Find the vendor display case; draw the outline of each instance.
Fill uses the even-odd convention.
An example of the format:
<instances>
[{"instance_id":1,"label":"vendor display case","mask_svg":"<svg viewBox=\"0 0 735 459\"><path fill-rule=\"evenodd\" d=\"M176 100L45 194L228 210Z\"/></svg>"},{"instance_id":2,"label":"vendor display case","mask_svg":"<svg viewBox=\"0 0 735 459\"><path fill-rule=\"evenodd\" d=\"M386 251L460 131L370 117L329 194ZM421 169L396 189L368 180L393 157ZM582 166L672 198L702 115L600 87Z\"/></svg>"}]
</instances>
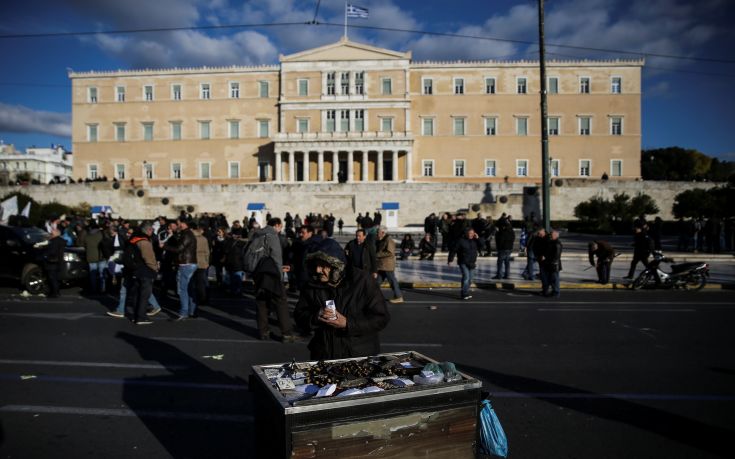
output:
<instances>
[{"instance_id":1,"label":"vendor display case","mask_svg":"<svg viewBox=\"0 0 735 459\"><path fill-rule=\"evenodd\" d=\"M411 351L379 355L371 358L337 360L325 362L298 362L254 366L249 388L254 392L257 458L427 458L474 458L481 382L460 372L452 373L452 378L434 378L429 370L421 372L423 368L436 367L437 362L417 352ZM351 378L339 373L360 368L375 369L371 378L363 374ZM314 389L323 388L319 395L303 389L316 382ZM324 396L331 382L336 386L332 395ZM321 378L314 374L316 369L325 373Z\"/></svg>"}]
</instances>

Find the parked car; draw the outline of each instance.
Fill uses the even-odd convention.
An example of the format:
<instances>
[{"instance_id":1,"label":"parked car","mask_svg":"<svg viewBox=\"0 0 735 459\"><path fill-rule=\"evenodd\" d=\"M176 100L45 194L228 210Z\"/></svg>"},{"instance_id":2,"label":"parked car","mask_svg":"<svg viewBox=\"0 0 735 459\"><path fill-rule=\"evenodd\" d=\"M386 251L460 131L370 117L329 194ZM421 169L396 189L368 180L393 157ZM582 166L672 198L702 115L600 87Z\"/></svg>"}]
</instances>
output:
<instances>
[{"instance_id":1,"label":"parked car","mask_svg":"<svg viewBox=\"0 0 735 459\"><path fill-rule=\"evenodd\" d=\"M19 227L0 225L0 273L0 277L19 281L22 288L33 294L46 293L48 283L43 260L44 247L38 246L48 240L50 236L47 232L35 227ZM85 260L84 248L66 247L61 272L60 280L66 285L75 283L88 278L88 266Z\"/></svg>"}]
</instances>

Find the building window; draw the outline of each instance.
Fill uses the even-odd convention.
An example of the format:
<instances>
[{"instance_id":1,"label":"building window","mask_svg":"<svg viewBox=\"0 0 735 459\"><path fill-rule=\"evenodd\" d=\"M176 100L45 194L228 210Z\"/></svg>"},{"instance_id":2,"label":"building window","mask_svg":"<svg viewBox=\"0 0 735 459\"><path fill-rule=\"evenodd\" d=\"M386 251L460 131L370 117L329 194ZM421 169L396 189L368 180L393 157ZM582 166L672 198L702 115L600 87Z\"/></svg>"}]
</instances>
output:
<instances>
[{"instance_id":1,"label":"building window","mask_svg":"<svg viewBox=\"0 0 735 459\"><path fill-rule=\"evenodd\" d=\"M335 95L336 93L336 73L334 72L330 72L328 73L327 74L327 92L326 90L327 95Z\"/></svg>"},{"instance_id":2,"label":"building window","mask_svg":"<svg viewBox=\"0 0 735 459\"><path fill-rule=\"evenodd\" d=\"M464 94L464 79L462 78L454 78L454 94L455 94L459 95Z\"/></svg>"},{"instance_id":3,"label":"building window","mask_svg":"<svg viewBox=\"0 0 735 459\"><path fill-rule=\"evenodd\" d=\"M300 133L308 133L309 131L309 119L307 118L298 118L297 121L297 132Z\"/></svg>"},{"instance_id":4,"label":"building window","mask_svg":"<svg viewBox=\"0 0 735 459\"><path fill-rule=\"evenodd\" d=\"M622 134L623 129L622 118L620 117L612 117L610 118L611 128L611 135L616 136L621 136Z\"/></svg>"},{"instance_id":5,"label":"building window","mask_svg":"<svg viewBox=\"0 0 735 459\"><path fill-rule=\"evenodd\" d=\"M200 128L200 139L205 140L210 139L210 121L201 121L199 122Z\"/></svg>"},{"instance_id":6,"label":"building window","mask_svg":"<svg viewBox=\"0 0 735 459\"><path fill-rule=\"evenodd\" d=\"M174 140L181 140L182 131L181 130L182 123L179 121L172 121L174 122L170 122L171 130L171 139Z\"/></svg>"},{"instance_id":7,"label":"building window","mask_svg":"<svg viewBox=\"0 0 735 459\"><path fill-rule=\"evenodd\" d=\"M622 160L611 160L611 176L615 177L619 177L622 176L622 172L623 162Z\"/></svg>"},{"instance_id":8,"label":"building window","mask_svg":"<svg viewBox=\"0 0 735 459\"><path fill-rule=\"evenodd\" d=\"M114 123L115 125L115 131L116 141L120 142L124 142L126 140L125 137L125 123Z\"/></svg>"},{"instance_id":9,"label":"building window","mask_svg":"<svg viewBox=\"0 0 735 459\"><path fill-rule=\"evenodd\" d=\"M182 98L182 86L179 84L175 84L171 86L172 95L172 99L175 100L181 100Z\"/></svg>"},{"instance_id":10,"label":"building window","mask_svg":"<svg viewBox=\"0 0 735 459\"><path fill-rule=\"evenodd\" d=\"M240 163L236 161L230 161L229 164L229 178L231 179L235 179L240 178Z\"/></svg>"},{"instance_id":11,"label":"building window","mask_svg":"<svg viewBox=\"0 0 735 459\"><path fill-rule=\"evenodd\" d=\"M361 110L355 110L354 113L354 130L357 132L363 132L365 127L364 122L364 110L360 109Z\"/></svg>"},{"instance_id":12,"label":"building window","mask_svg":"<svg viewBox=\"0 0 735 459\"><path fill-rule=\"evenodd\" d=\"M517 160L516 163L516 175L519 177L524 177L528 176L528 161L526 160Z\"/></svg>"},{"instance_id":13,"label":"building window","mask_svg":"<svg viewBox=\"0 0 735 459\"><path fill-rule=\"evenodd\" d=\"M200 177L198 178L205 179L210 179L210 172L211 164L208 162L202 162L199 167Z\"/></svg>"},{"instance_id":14,"label":"building window","mask_svg":"<svg viewBox=\"0 0 735 459\"><path fill-rule=\"evenodd\" d=\"M390 78L382 78L381 81L382 94L385 95L391 95L392 93L392 79Z\"/></svg>"},{"instance_id":15,"label":"building window","mask_svg":"<svg viewBox=\"0 0 735 459\"><path fill-rule=\"evenodd\" d=\"M259 181L264 182L268 180L270 176L270 163L268 162L259 162L258 165L258 171Z\"/></svg>"},{"instance_id":16,"label":"building window","mask_svg":"<svg viewBox=\"0 0 735 459\"><path fill-rule=\"evenodd\" d=\"M211 94L210 93L210 84L206 83L202 83L200 86L200 98L205 100L210 99Z\"/></svg>"},{"instance_id":17,"label":"building window","mask_svg":"<svg viewBox=\"0 0 735 459\"><path fill-rule=\"evenodd\" d=\"M422 135L427 136L433 136L434 134L434 118L422 118Z\"/></svg>"},{"instance_id":18,"label":"building window","mask_svg":"<svg viewBox=\"0 0 735 459\"><path fill-rule=\"evenodd\" d=\"M340 132L348 132L350 129L350 114L349 110L340 110Z\"/></svg>"},{"instance_id":19,"label":"building window","mask_svg":"<svg viewBox=\"0 0 735 459\"><path fill-rule=\"evenodd\" d=\"M356 73L355 74L355 94L359 95L363 95L364 93L364 72L358 72Z\"/></svg>"},{"instance_id":20,"label":"building window","mask_svg":"<svg viewBox=\"0 0 735 459\"><path fill-rule=\"evenodd\" d=\"M485 78L485 93L488 94L495 94L496 92L496 79L493 77L489 77Z\"/></svg>"},{"instance_id":21,"label":"building window","mask_svg":"<svg viewBox=\"0 0 735 459\"><path fill-rule=\"evenodd\" d=\"M620 77L612 77L611 80L611 93L616 94L620 94L622 91L622 78Z\"/></svg>"},{"instance_id":22,"label":"building window","mask_svg":"<svg viewBox=\"0 0 735 459\"><path fill-rule=\"evenodd\" d=\"M558 77L549 77L548 80L547 90L548 94L558 94L559 90L559 81Z\"/></svg>"},{"instance_id":23,"label":"building window","mask_svg":"<svg viewBox=\"0 0 735 459\"><path fill-rule=\"evenodd\" d=\"M580 77L580 93L585 94L591 93L590 92L590 78L588 77Z\"/></svg>"},{"instance_id":24,"label":"building window","mask_svg":"<svg viewBox=\"0 0 735 459\"><path fill-rule=\"evenodd\" d=\"M485 160L485 176L491 177L495 177L496 175L496 161L494 160Z\"/></svg>"},{"instance_id":25,"label":"building window","mask_svg":"<svg viewBox=\"0 0 735 459\"><path fill-rule=\"evenodd\" d=\"M434 175L434 161L432 160L423 160L422 163L422 173L424 177L433 177Z\"/></svg>"},{"instance_id":26,"label":"building window","mask_svg":"<svg viewBox=\"0 0 735 459\"><path fill-rule=\"evenodd\" d=\"M558 136L559 134L560 118L558 117L548 117L547 121L548 135L553 136Z\"/></svg>"},{"instance_id":27,"label":"building window","mask_svg":"<svg viewBox=\"0 0 735 459\"><path fill-rule=\"evenodd\" d=\"M465 175L465 161L463 160L454 160L453 163L454 176L457 177L464 177Z\"/></svg>"},{"instance_id":28,"label":"building window","mask_svg":"<svg viewBox=\"0 0 735 459\"><path fill-rule=\"evenodd\" d=\"M517 94L526 94L527 92L527 78L523 77L519 77L518 79L517 77Z\"/></svg>"},{"instance_id":29,"label":"building window","mask_svg":"<svg viewBox=\"0 0 735 459\"><path fill-rule=\"evenodd\" d=\"M579 175L583 177L588 177L590 176L591 168L591 161L589 160L580 160L579 165Z\"/></svg>"},{"instance_id":30,"label":"building window","mask_svg":"<svg viewBox=\"0 0 735 459\"><path fill-rule=\"evenodd\" d=\"M153 86L151 85L145 85L144 88L144 100L147 101L153 101L154 99Z\"/></svg>"},{"instance_id":31,"label":"building window","mask_svg":"<svg viewBox=\"0 0 735 459\"><path fill-rule=\"evenodd\" d=\"M153 130L154 124L151 122L144 122L146 123L142 123L143 127L144 135L144 141L152 141L153 139Z\"/></svg>"},{"instance_id":32,"label":"building window","mask_svg":"<svg viewBox=\"0 0 735 459\"><path fill-rule=\"evenodd\" d=\"M240 135L240 121L238 120L230 120L229 123L229 135L230 139L239 139Z\"/></svg>"},{"instance_id":33,"label":"building window","mask_svg":"<svg viewBox=\"0 0 735 459\"><path fill-rule=\"evenodd\" d=\"M98 125L96 124L91 124L87 125L87 132L88 142L97 142L98 140Z\"/></svg>"},{"instance_id":34,"label":"building window","mask_svg":"<svg viewBox=\"0 0 735 459\"><path fill-rule=\"evenodd\" d=\"M115 177L119 180L124 180L125 178L125 165L123 164L116 164L115 167Z\"/></svg>"},{"instance_id":35,"label":"building window","mask_svg":"<svg viewBox=\"0 0 735 459\"><path fill-rule=\"evenodd\" d=\"M234 98L236 99L240 97L240 86L239 82L230 82L230 98Z\"/></svg>"},{"instance_id":36,"label":"building window","mask_svg":"<svg viewBox=\"0 0 735 459\"><path fill-rule=\"evenodd\" d=\"M559 177L560 175L560 161L558 160L551 160L550 163L550 172L552 177Z\"/></svg>"},{"instance_id":37,"label":"building window","mask_svg":"<svg viewBox=\"0 0 735 459\"><path fill-rule=\"evenodd\" d=\"M334 110L327 110L326 113L326 132L331 133L335 131L336 123L335 119L336 117L336 111Z\"/></svg>"},{"instance_id":38,"label":"building window","mask_svg":"<svg viewBox=\"0 0 735 459\"><path fill-rule=\"evenodd\" d=\"M265 98L269 97L269 85L268 81L260 81L259 84L259 95L261 98Z\"/></svg>"},{"instance_id":39,"label":"building window","mask_svg":"<svg viewBox=\"0 0 735 459\"><path fill-rule=\"evenodd\" d=\"M265 138L269 137L269 120L258 120L258 137L263 138Z\"/></svg>"},{"instance_id":40,"label":"building window","mask_svg":"<svg viewBox=\"0 0 735 459\"><path fill-rule=\"evenodd\" d=\"M145 179L153 179L154 177L154 171L153 164L148 163L144 163L143 168L143 174Z\"/></svg>"},{"instance_id":41,"label":"building window","mask_svg":"<svg viewBox=\"0 0 735 459\"><path fill-rule=\"evenodd\" d=\"M493 117L487 117L485 118L484 119L484 129L485 135L490 136L495 136L497 133L497 118Z\"/></svg>"},{"instance_id":42,"label":"building window","mask_svg":"<svg viewBox=\"0 0 735 459\"><path fill-rule=\"evenodd\" d=\"M579 134L589 136L591 132L591 118L589 117L579 117Z\"/></svg>"},{"instance_id":43,"label":"building window","mask_svg":"<svg viewBox=\"0 0 735 459\"><path fill-rule=\"evenodd\" d=\"M181 163L172 163L171 168L171 177L174 179L181 179L182 177L182 170Z\"/></svg>"},{"instance_id":44,"label":"building window","mask_svg":"<svg viewBox=\"0 0 735 459\"><path fill-rule=\"evenodd\" d=\"M466 134L465 129L465 118L463 117L454 117L453 120L453 134L456 136L463 136Z\"/></svg>"},{"instance_id":45,"label":"building window","mask_svg":"<svg viewBox=\"0 0 735 459\"><path fill-rule=\"evenodd\" d=\"M433 93L433 79L431 78L422 78L422 94L427 95L432 95Z\"/></svg>"},{"instance_id":46,"label":"building window","mask_svg":"<svg viewBox=\"0 0 735 459\"><path fill-rule=\"evenodd\" d=\"M98 178L98 165L96 164L89 164L88 167L88 178L93 180Z\"/></svg>"},{"instance_id":47,"label":"building window","mask_svg":"<svg viewBox=\"0 0 735 459\"><path fill-rule=\"evenodd\" d=\"M119 102L124 102L125 100L125 87L123 86L117 86L116 89L116 101Z\"/></svg>"},{"instance_id":48,"label":"building window","mask_svg":"<svg viewBox=\"0 0 735 459\"><path fill-rule=\"evenodd\" d=\"M98 102L98 92L96 87L89 87L88 90L88 102L93 104Z\"/></svg>"},{"instance_id":49,"label":"building window","mask_svg":"<svg viewBox=\"0 0 735 459\"><path fill-rule=\"evenodd\" d=\"M382 117L381 119L380 117L381 123L381 131L384 132L392 132L393 130L393 118L391 117Z\"/></svg>"},{"instance_id":50,"label":"building window","mask_svg":"<svg viewBox=\"0 0 735 459\"><path fill-rule=\"evenodd\" d=\"M298 89L298 95L301 96L308 96L308 79L300 79L297 81Z\"/></svg>"},{"instance_id":51,"label":"building window","mask_svg":"<svg viewBox=\"0 0 735 459\"><path fill-rule=\"evenodd\" d=\"M524 117L517 117L516 120L516 132L518 136L527 136L528 134L528 118Z\"/></svg>"},{"instance_id":52,"label":"building window","mask_svg":"<svg viewBox=\"0 0 735 459\"><path fill-rule=\"evenodd\" d=\"M342 71L340 80L341 84L341 94L344 95L349 95L350 76L349 72L343 72Z\"/></svg>"}]
</instances>

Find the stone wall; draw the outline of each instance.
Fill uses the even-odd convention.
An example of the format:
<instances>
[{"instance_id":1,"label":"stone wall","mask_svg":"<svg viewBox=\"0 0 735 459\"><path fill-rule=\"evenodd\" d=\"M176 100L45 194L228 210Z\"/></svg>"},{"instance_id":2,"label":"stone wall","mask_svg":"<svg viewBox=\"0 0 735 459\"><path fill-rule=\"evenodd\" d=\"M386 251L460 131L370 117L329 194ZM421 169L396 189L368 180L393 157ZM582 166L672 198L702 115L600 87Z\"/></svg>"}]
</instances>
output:
<instances>
[{"instance_id":1,"label":"stone wall","mask_svg":"<svg viewBox=\"0 0 735 459\"><path fill-rule=\"evenodd\" d=\"M41 202L57 201L67 205L76 205L83 201L93 205L110 205L116 213L126 218L147 219L161 215L174 216L191 205L193 213L208 212L224 212L230 220L242 218L249 203L263 203L273 215L282 216L288 211L302 215L311 212L334 215L343 218L347 225L353 225L357 213L372 212L381 207L383 202L398 202L400 206L398 224L402 226L421 224L428 213L468 209L495 216L505 212L517 217L533 212L540 217L541 190L537 183L442 184L426 183L284 184L220 185L140 186L134 187L121 183L120 189L113 189L112 182L98 182L89 184L43 185L5 188L7 192L18 190ZM573 210L578 203L598 195L607 199L618 193L626 193L631 196L644 192L654 199L661 210L660 217L672 220L671 209L675 195L686 189L714 187L714 183L558 179L553 182L551 189L552 220L574 220Z\"/></svg>"}]
</instances>

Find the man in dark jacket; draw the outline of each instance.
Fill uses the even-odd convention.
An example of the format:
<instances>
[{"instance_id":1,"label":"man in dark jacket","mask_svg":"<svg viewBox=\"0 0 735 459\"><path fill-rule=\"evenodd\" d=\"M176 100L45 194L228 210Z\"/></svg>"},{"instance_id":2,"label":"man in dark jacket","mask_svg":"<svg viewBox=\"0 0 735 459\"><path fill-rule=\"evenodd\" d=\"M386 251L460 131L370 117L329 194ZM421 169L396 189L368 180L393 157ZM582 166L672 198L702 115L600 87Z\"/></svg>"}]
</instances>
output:
<instances>
[{"instance_id":1,"label":"man in dark jacket","mask_svg":"<svg viewBox=\"0 0 735 459\"><path fill-rule=\"evenodd\" d=\"M197 245L194 233L189 229L188 220L183 219L179 219L177 223L178 225L178 232L176 241L167 241L164 247L164 251L175 253L178 266L177 279L177 292L179 296L180 304L179 316L176 320L184 320L195 314L196 308L196 298L195 285L191 280L197 269L197 256L196 251Z\"/></svg>"},{"instance_id":2,"label":"man in dark jacket","mask_svg":"<svg viewBox=\"0 0 735 459\"><path fill-rule=\"evenodd\" d=\"M465 300L472 298L470 294L470 286L473 280L478 254L478 247L477 242L478 236L472 228L468 228L463 238L456 243L457 262L461 272L461 298ZM450 251L448 262L450 266L454 258L455 251Z\"/></svg>"},{"instance_id":3,"label":"man in dark jacket","mask_svg":"<svg viewBox=\"0 0 735 459\"><path fill-rule=\"evenodd\" d=\"M356 231L356 238L348 243L345 249L346 261L348 265L368 272L374 279L377 278L377 269L375 245L367 242L367 234L365 229L360 229Z\"/></svg>"},{"instance_id":4,"label":"man in dark jacket","mask_svg":"<svg viewBox=\"0 0 735 459\"><path fill-rule=\"evenodd\" d=\"M615 255L612 246L607 241L601 240L598 240L588 243L588 253L590 265L595 266L598 276L598 282L602 284L608 284L609 280L611 268L611 264Z\"/></svg>"},{"instance_id":5,"label":"man in dark jacket","mask_svg":"<svg viewBox=\"0 0 735 459\"><path fill-rule=\"evenodd\" d=\"M548 296L559 297L560 293L560 284L559 273L562 269L561 261L562 245L559 239L559 234L557 230L552 230L550 235L547 240L545 251L541 258L542 275L545 279L543 295ZM551 290L550 294L548 291L549 287Z\"/></svg>"},{"instance_id":6,"label":"man in dark jacket","mask_svg":"<svg viewBox=\"0 0 735 459\"><path fill-rule=\"evenodd\" d=\"M292 248L290 252L290 274L291 278L290 287L293 287L293 290L300 289L308 282L309 278L306 268L306 255L310 250L311 246L321 240L321 236L315 236L315 229L310 225L302 225L299 230L298 238L294 240Z\"/></svg>"},{"instance_id":7,"label":"man in dark jacket","mask_svg":"<svg viewBox=\"0 0 735 459\"><path fill-rule=\"evenodd\" d=\"M63 263L64 249L66 245L65 240L61 237L61 233L59 229L54 228L51 232L51 237L49 240L44 252L44 263L49 282L49 290L48 297L59 297L61 268Z\"/></svg>"},{"instance_id":8,"label":"man in dark jacket","mask_svg":"<svg viewBox=\"0 0 735 459\"><path fill-rule=\"evenodd\" d=\"M129 243L129 250L134 250L134 266L125 268L132 270L129 274L127 299L130 303L132 314L131 320L138 325L147 325L152 323L147 317L146 311L153 288L153 283L157 274L158 268L150 238L154 231L150 224L145 224L141 229L135 229Z\"/></svg>"},{"instance_id":9,"label":"man in dark jacket","mask_svg":"<svg viewBox=\"0 0 735 459\"><path fill-rule=\"evenodd\" d=\"M515 236L513 229L509 220L505 219L501 219L499 222L499 228L496 234L496 245L498 253L497 262L497 272L493 279L508 279L510 272L510 262Z\"/></svg>"},{"instance_id":10,"label":"man in dark jacket","mask_svg":"<svg viewBox=\"0 0 735 459\"><path fill-rule=\"evenodd\" d=\"M308 346L312 360L347 358L374 355L380 353L379 332L385 328L390 318L384 299L376 283L368 273L360 269L355 269L347 263L343 252L337 242L331 239L325 239L318 243L311 254L307 255L307 264L311 279L303 288L294 312L295 320L301 328L314 330L314 336ZM334 309L327 308L327 304L334 304Z\"/></svg>"},{"instance_id":11,"label":"man in dark jacket","mask_svg":"<svg viewBox=\"0 0 735 459\"><path fill-rule=\"evenodd\" d=\"M247 242L240 237L239 233L229 233L223 243L224 260L224 264L229 280L229 288L232 295L239 297L242 293L242 286L244 277L243 256Z\"/></svg>"},{"instance_id":12,"label":"man in dark jacket","mask_svg":"<svg viewBox=\"0 0 735 459\"><path fill-rule=\"evenodd\" d=\"M648 259L651 253L653 245L651 240L647 233L646 228L641 226L634 226L634 251L628 274L624 279L632 279L635 273L636 266L640 261L646 268L648 265Z\"/></svg>"},{"instance_id":13,"label":"man in dark jacket","mask_svg":"<svg viewBox=\"0 0 735 459\"><path fill-rule=\"evenodd\" d=\"M429 260L433 260L436 250L436 239L432 237L431 233L426 232L424 237L419 243L418 247L420 256L420 260L428 259Z\"/></svg>"},{"instance_id":14,"label":"man in dark jacket","mask_svg":"<svg viewBox=\"0 0 735 459\"><path fill-rule=\"evenodd\" d=\"M95 222L91 222L89 226L89 230L84 238L83 245L85 252L89 270L89 289L90 293L105 292L105 285L104 270L108 261L102 258L100 249L103 237L102 233Z\"/></svg>"}]
</instances>

